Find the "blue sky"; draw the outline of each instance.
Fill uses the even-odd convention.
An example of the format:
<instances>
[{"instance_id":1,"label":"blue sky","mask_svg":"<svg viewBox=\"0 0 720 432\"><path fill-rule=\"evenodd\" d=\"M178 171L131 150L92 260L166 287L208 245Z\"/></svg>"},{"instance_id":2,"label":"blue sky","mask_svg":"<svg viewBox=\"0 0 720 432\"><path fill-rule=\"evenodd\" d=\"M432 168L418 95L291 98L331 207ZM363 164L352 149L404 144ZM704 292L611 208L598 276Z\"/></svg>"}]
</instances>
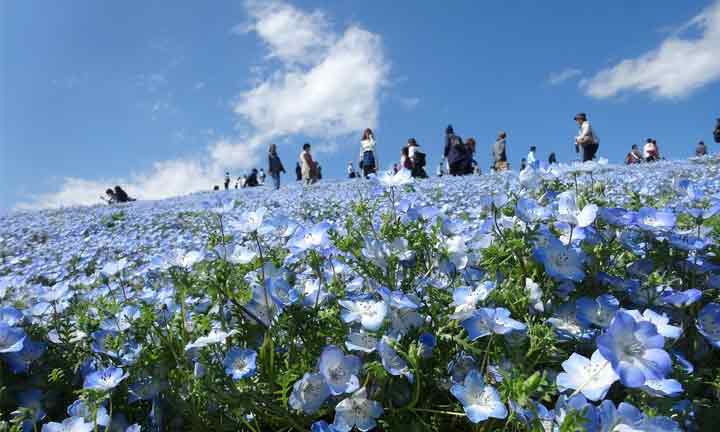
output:
<instances>
[{"instance_id":1,"label":"blue sky","mask_svg":"<svg viewBox=\"0 0 720 432\"><path fill-rule=\"evenodd\" d=\"M394 162L407 138L415 137L428 154L433 171L440 157L445 126L452 122L458 134L478 140L478 159L483 169L490 165L490 146L500 128L508 132L509 157L516 168L533 143L543 159L553 150L561 161L575 158L572 138L577 130L572 118L577 111L587 111L601 139L600 155L618 163L632 144L656 136L664 157L687 157L701 138L710 144L720 93L720 1L659 2L610 0L598 5L569 2L393 2L340 0L331 2L155 1L104 2L77 0L70 3L43 1L4 2L0 3L2 68L0 75L0 209L94 203L107 185L124 183L131 195L152 199L213 187L226 169L238 175L252 167L265 165L267 144L277 143L286 168L293 168L302 142L310 141L327 177L343 177L347 160L357 161L360 131L367 125L375 128L381 163Z\"/></svg>"}]
</instances>

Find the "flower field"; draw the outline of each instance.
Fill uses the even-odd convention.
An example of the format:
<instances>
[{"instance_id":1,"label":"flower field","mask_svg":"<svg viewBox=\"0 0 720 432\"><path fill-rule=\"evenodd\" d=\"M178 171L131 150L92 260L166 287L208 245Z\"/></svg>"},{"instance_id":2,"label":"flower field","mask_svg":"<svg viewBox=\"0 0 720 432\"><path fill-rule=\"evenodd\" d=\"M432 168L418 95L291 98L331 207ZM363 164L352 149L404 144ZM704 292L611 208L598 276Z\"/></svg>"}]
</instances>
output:
<instances>
[{"instance_id":1,"label":"flower field","mask_svg":"<svg viewBox=\"0 0 720 432\"><path fill-rule=\"evenodd\" d=\"M201 193L161 201L16 213L0 217L0 431L177 431L457 431L643 431L718 430L720 415L720 159L706 158L623 167L593 162L479 176L413 181L406 172L374 179L319 183L305 189L296 183L276 191L260 188Z\"/></svg>"}]
</instances>

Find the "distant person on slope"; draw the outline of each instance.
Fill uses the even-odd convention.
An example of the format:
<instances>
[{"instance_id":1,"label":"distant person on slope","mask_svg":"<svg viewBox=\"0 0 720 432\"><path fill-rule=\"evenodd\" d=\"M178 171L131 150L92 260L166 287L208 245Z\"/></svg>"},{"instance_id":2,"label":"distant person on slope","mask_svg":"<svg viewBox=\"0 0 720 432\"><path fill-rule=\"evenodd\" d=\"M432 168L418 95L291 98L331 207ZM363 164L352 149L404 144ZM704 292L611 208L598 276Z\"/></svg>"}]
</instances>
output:
<instances>
[{"instance_id":1,"label":"distant person on slope","mask_svg":"<svg viewBox=\"0 0 720 432\"><path fill-rule=\"evenodd\" d=\"M268 172L273 180L273 185L275 190L278 190L280 187L280 175L285 172L284 167L277 153L277 148L275 144L271 144L269 148L268 161Z\"/></svg>"},{"instance_id":2,"label":"distant person on slope","mask_svg":"<svg viewBox=\"0 0 720 432\"><path fill-rule=\"evenodd\" d=\"M410 159L412 163L412 173L413 177L420 178L427 178L427 174L425 170L426 162L426 157L425 153L420 150L415 138L409 138L407 144Z\"/></svg>"},{"instance_id":3,"label":"distant person on slope","mask_svg":"<svg viewBox=\"0 0 720 432\"><path fill-rule=\"evenodd\" d=\"M108 204L113 204L117 202L118 202L114 192L112 188L108 188L105 192L106 196L104 197L99 197Z\"/></svg>"},{"instance_id":4,"label":"distant person on slope","mask_svg":"<svg viewBox=\"0 0 720 432\"><path fill-rule=\"evenodd\" d=\"M660 160L659 150L655 140L649 137L644 145L643 154L645 161L650 162L656 161Z\"/></svg>"},{"instance_id":5,"label":"distant person on slope","mask_svg":"<svg viewBox=\"0 0 720 432\"><path fill-rule=\"evenodd\" d=\"M529 150L529 152L526 159L529 166L535 169L539 168L539 162L536 157L536 146L531 146Z\"/></svg>"},{"instance_id":6,"label":"distant person on slope","mask_svg":"<svg viewBox=\"0 0 720 432\"><path fill-rule=\"evenodd\" d=\"M114 189L114 195L117 203L122 203L137 201L133 198L129 197L129 195L118 185L116 185Z\"/></svg>"},{"instance_id":7,"label":"distant person on slope","mask_svg":"<svg viewBox=\"0 0 720 432\"><path fill-rule=\"evenodd\" d=\"M707 148L704 142L705 141L699 141L699 142L696 147L695 152L695 156L699 157L708 155L707 154Z\"/></svg>"},{"instance_id":8,"label":"distant person on slope","mask_svg":"<svg viewBox=\"0 0 720 432\"><path fill-rule=\"evenodd\" d=\"M630 152L626 155L625 162L626 165L638 164L644 161L642 153L641 153L637 144L633 144Z\"/></svg>"},{"instance_id":9,"label":"distant person on slope","mask_svg":"<svg viewBox=\"0 0 720 432\"><path fill-rule=\"evenodd\" d=\"M301 167L300 162L297 162L296 165L295 174L296 172L296 181L301 181L302 179L302 171Z\"/></svg>"},{"instance_id":10,"label":"distant person on slope","mask_svg":"<svg viewBox=\"0 0 720 432\"><path fill-rule=\"evenodd\" d=\"M554 152L551 152L548 158L548 164L550 165L557 164L557 160L556 155Z\"/></svg>"},{"instance_id":11,"label":"distant person on slope","mask_svg":"<svg viewBox=\"0 0 720 432\"><path fill-rule=\"evenodd\" d=\"M599 148L599 139L588 121L586 113L578 113L574 118L580 128L579 133L575 139L576 149L576 153L582 151L582 158L583 162L593 160Z\"/></svg>"},{"instance_id":12,"label":"distant person on slope","mask_svg":"<svg viewBox=\"0 0 720 432\"><path fill-rule=\"evenodd\" d=\"M349 161L346 169L348 177L349 178L351 179L356 178L356 174L353 166L353 162L351 161Z\"/></svg>"},{"instance_id":13,"label":"distant person on slope","mask_svg":"<svg viewBox=\"0 0 720 432\"><path fill-rule=\"evenodd\" d=\"M715 143L716 143L720 144L720 118L718 118L716 122L716 125L714 130L713 133Z\"/></svg>"},{"instance_id":14,"label":"distant person on slope","mask_svg":"<svg viewBox=\"0 0 720 432\"><path fill-rule=\"evenodd\" d=\"M465 144L466 150L466 155L464 161L463 174L470 175L474 173L474 168L477 164L474 158L474 156L476 149L476 141L472 136L466 140Z\"/></svg>"},{"instance_id":15,"label":"distant person on slope","mask_svg":"<svg viewBox=\"0 0 720 432\"><path fill-rule=\"evenodd\" d=\"M467 155L467 149L460 136L455 134L452 125L448 125L446 129L445 145L444 150L444 157L447 159L449 167L449 174L455 176L464 174Z\"/></svg>"},{"instance_id":16,"label":"distant person on slope","mask_svg":"<svg viewBox=\"0 0 720 432\"><path fill-rule=\"evenodd\" d=\"M509 168L507 160L506 149L506 140L507 136L504 131L500 131L497 138L495 143L493 144L492 151L495 172L504 171Z\"/></svg>"},{"instance_id":17,"label":"distant person on slope","mask_svg":"<svg viewBox=\"0 0 720 432\"><path fill-rule=\"evenodd\" d=\"M266 174L263 168L260 168L258 175L259 184L263 186L266 178Z\"/></svg>"},{"instance_id":18,"label":"distant person on slope","mask_svg":"<svg viewBox=\"0 0 720 432\"><path fill-rule=\"evenodd\" d=\"M229 189L230 181L231 181L229 172L227 172L225 173L224 186L225 190L227 190Z\"/></svg>"},{"instance_id":19,"label":"distant person on slope","mask_svg":"<svg viewBox=\"0 0 720 432\"><path fill-rule=\"evenodd\" d=\"M361 144L360 167L364 177L368 178L369 175L377 172L378 162L376 152L376 143L373 132L369 127L363 133L360 143Z\"/></svg>"},{"instance_id":20,"label":"distant person on slope","mask_svg":"<svg viewBox=\"0 0 720 432\"><path fill-rule=\"evenodd\" d=\"M310 152L311 146L309 143L305 143L302 148L303 149L299 157L299 161L301 169L302 179L305 185L310 185L316 181L316 165L314 161Z\"/></svg>"},{"instance_id":21,"label":"distant person on slope","mask_svg":"<svg viewBox=\"0 0 720 432\"><path fill-rule=\"evenodd\" d=\"M250 174L247 178L245 182L245 187L255 187L259 186L258 175L258 170L255 168L253 168Z\"/></svg>"}]
</instances>

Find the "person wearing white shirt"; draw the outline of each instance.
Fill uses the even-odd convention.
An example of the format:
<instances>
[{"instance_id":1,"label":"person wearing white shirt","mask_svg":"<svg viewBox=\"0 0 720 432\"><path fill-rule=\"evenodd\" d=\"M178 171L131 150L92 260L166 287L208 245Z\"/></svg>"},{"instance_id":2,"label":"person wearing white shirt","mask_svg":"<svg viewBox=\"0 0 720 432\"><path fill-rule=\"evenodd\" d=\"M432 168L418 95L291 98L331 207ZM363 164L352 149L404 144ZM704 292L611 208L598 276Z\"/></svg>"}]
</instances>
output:
<instances>
[{"instance_id":1,"label":"person wearing white shirt","mask_svg":"<svg viewBox=\"0 0 720 432\"><path fill-rule=\"evenodd\" d=\"M576 147L576 152L579 152L582 148L583 162L592 160L595 156L599 147L599 140L587 119L587 115L584 113L578 113L574 118L574 119L580 127L579 133L575 139Z\"/></svg>"},{"instance_id":2,"label":"person wearing white shirt","mask_svg":"<svg viewBox=\"0 0 720 432\"><path fill-rule=\"evenodd\" d=\"M539 164L536 158L535 151L536 153L536 147L532 145L526 159L527 165L533 168L537 168Z\"/></svg>"},{"instance_id":3,"label":"person wearing white shirt","mask_svg":"<svg viewBox=\"0 0 720 432\"><path fill-rule=\"evenodd\" d=\"M366 178L371 174L376 172L379 165L375 148L376 144L372 130L368 128L364 131L360 144L361 142L360 168L364 177Z\"/></svg>"}]
</instances>

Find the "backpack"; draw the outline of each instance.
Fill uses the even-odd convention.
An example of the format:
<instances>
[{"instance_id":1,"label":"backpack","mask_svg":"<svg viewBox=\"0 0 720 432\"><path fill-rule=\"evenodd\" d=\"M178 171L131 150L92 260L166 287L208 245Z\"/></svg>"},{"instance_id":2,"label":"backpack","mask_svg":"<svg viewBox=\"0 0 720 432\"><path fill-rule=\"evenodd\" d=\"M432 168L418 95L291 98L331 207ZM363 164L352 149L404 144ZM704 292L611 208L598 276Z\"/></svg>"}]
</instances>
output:
<instances>
[{"instance_id":1,"label":"backpack","mask_svg":"<svg viewBox=\"0 0 720 432\"><path fill-rule=\"evenodd\" d=\"M421 168L426 166L426 157L425 153L416 150L414 154L414 161L416 166Z\"/></svg>"}]
</instances>

